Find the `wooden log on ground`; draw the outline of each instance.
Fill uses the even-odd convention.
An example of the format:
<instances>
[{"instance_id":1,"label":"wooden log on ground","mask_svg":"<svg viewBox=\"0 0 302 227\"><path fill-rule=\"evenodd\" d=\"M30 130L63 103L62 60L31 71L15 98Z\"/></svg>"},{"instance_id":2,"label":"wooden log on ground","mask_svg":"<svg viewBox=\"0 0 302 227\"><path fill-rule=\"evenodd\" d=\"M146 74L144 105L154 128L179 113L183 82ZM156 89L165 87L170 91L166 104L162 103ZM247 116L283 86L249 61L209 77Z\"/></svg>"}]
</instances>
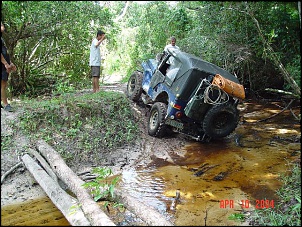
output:
<instances>
[{"instance_id":1,"label":"wooden log on ground","mask_svg":"<svg viewBox=\"0 0 302 227\"><path fill-rule=\"evenodd\" d=\"M29 152L39 161L39 163L53 180L55 180L59 184L62 189L66 190L67 188L67 187L63 181L59 179L58 178L51 168L49 164L47 162L38 151L34 150L35 149L28 148Z\"/></svg>"},{"instance_id":2,"label":"wooden log on ground","mask_svg":"<svg viewBox=\"0 0 302 227\"><path fill-rule=\"evenodd\" d=\"M43 140L39 140L36 144L38 149L42 155L48 162L53 170L56 174L69 188L77 197L78 200L84 213L89 220L92 226L116 226L113 222L102 210L98 204L94 201L92 197L86 189L82 186L85 182L80 179L66 164L59 154L49 145Z\"/></svg>"},{"instance_id":3,"label":"wooden log on ground","mask_svg":"<svg viewBox=\"0 0 302 227\"><path fill-rule=\"evenodd\" d=\"M136 198L130 195L117 184L114 189L114 198L110 197L104 198L105 200L117 202L122 204L125 208L133 213L148 225L151 226L174 226L171 222L167 220L165 216L160 213L159 211L154 208L143 203ZM175 206L176 208L176 203L179 202L180 193L177 190L175 201ZM91 173L89 172L83 172L85 173L80 173L80 175L87 174ZM96 176L92 177L91 175L91 179L96 179ZM102 188L100 188L102 194L104 192Z\"/></svg>"},{"instance_id":4,"label":"wooden log on ground","mask_svg":"<svg viewBox=\"0 0 302 227\"><path fill-rule=\"evenodd\" d=\"M146 205L135 198L131 196L123 191L116 188L115 193L116 196L118 200L122 202L125 207L134 213L140 218L147 224L151 226L173 226L173 225L170 221L166 220L164 216L157 211L156 209Z\"/></svg>"},{"instance_id":5,"label":"wooden log on ground","mask_svg":"<svg viewBox=\"0 0 302 227\"><path fill-rule=\"evenodd\" d=\"M52 177L53 180L58 181L56 174L53 172L49 165L46 161L36 150L29 148L28 147L29 152L36 157L38 161L39 161L42 167L43 167L50 177Z\"/></svg>"},{"instance_id":6,"label":"wooden log on ground","mask_svg":"<svg viewBox=\"0 0 302 227\"><path fill-rule=\"evenodd\" d=\"M89 222L80 208L77 203L77 200L64 191L55 180L52 179L41 166L39 166L27 153L21 158L26 167L46 193L48 196L65 217L72 226L90 226L90 222Z\"/></svg>"}]
</instances>

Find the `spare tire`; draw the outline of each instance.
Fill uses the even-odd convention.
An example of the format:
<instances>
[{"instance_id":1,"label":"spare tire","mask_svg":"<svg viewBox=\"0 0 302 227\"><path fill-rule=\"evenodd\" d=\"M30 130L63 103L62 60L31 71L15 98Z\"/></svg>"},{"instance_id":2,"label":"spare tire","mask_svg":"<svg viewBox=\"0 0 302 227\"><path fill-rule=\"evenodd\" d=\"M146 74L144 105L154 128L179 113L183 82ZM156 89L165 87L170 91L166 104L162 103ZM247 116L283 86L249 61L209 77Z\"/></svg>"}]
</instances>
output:
<instances>
[{"instance_id":1,"label":"spare tire","mask_svg":"<svg viewBox=\"0 0 302 227\"><path fill-rule=\"evenodd\" d=\"M215 105L209 108L209 109L205 115L203 122L203 129L205 133L205 134L213 138L221 138L226 136L230 134L234 131L238 124L239 120L239 112L235 105L231 103L223 103L225 104L221 104Z\"/></svg>"},{"instance_id":2,"label":"spare tire","mask_svg":"<svg viewBox=\"0 0 302 227\"><path fill-rule=\"evenodd\" d=\"M141 72L137 71L135 71L130 77L127 84L127 97L133 101L137 101L140 99L142 92L142 85L143 75Z\"/></svg>"}]
</instances>

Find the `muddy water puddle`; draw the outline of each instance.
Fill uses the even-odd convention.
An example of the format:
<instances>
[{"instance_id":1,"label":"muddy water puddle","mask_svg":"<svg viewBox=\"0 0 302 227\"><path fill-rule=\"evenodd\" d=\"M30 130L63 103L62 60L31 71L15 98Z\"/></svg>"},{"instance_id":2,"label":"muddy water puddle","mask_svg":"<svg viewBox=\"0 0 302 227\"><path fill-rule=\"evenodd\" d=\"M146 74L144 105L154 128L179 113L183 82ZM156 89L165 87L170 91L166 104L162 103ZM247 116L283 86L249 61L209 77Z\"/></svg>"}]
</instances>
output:
<instances>
[{"instance_id":1,"label":"muddy water puddle","mask_svg":"<svg viewBox=\"0 0 302 227\"><path fill-rule=\"evenodd\" d=\"M124 172L123 177L124 188L133 196L154 207L172 220L175 225L180 226L188 225L193 226L199 225L204 226L209 225L218 226L239 225L239 223L229 219L229 216L243 210L247 211L253 209L265 209L275 207L279 200L274 191L281 187L280 176L289 172L291 162L300 158L300 122L290 120L290 113L274 117L274 121L257 122L258 120L267 118L280 111L275 104L265 108L260 104L246 107L254 109L244 116L242 123L230 137L208 144L202 144L198 142L189 142L172 157L173 163L156 158L149 168L142 167L134 171Z\"/></svg>"},{"instance_id":2,"label":"muddy water puddle","mask_svg":"<svg viewBox=\"0 0 302 227\"><path fill-rule=\"evenodd\" d=\"M69 222L65 218L63 214L57 208L48 197L41 197L24 202L15 204L8 205L1 208L1 226L70 226Z\"/></svg>"},{"instance_id":3,"label":"muddy water puddle","mask_svg":"<svg viewBox=\"0 0 302 227\"><path fill-rule=\"evenodd\" d=\"M134 197L138 198L142 202L155 208L177 226L207 226L217 226L239 225L241 224L228 218L231 214L238 213L242 210L251 210L258 206L258 209L274 206L278 203L278 199L274 191L282 186L278 176L288 173L290 162L300 157L300 122L293 120L291 114L285 111L271 120L260 122L256 122L279 112L280 108L276 105L255 105L247 103L243 112L241 123L230 137L206 144L190 141L183 147L170 152L170 159L164 160L158 156L149 166L140 166L136 169L124 171L121 176L121 187ZM1 225L29 225L34 226L43 225L62 226L69 224L62 214L55 207L47 197L38 200L14 205L1 208ZM122 225L132 225L130 221Z\"/></svg>"}]
</instances>

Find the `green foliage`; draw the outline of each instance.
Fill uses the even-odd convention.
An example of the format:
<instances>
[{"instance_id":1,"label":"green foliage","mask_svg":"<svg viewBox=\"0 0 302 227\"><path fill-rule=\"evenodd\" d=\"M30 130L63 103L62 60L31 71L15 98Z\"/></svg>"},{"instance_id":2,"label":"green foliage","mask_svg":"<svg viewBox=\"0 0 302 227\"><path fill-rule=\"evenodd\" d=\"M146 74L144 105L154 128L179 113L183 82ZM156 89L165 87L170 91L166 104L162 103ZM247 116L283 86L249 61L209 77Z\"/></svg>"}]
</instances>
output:
<instances>
[{"instance_id":1,"label":"green foliage","mask_svg":"<svg viewBox=\"0 0 302 227\"><path fill-rule=\"evenodd\" d=\"M233 220L241 222L245 221L245 217L244 214L240 213L235 213L231 214L228 218L229 220Z\"/></svg>"},{"instance_id":2,"label":"green foliage","mask_svg":"<svg viewBox=\"0 0 302 227\"><path fill-rule=\"evenodd\" d=\"M15 95L24 93L26 86L31 88L31 92L35 92L36 86L39 86L39 78L43 78L50 74L54 79L63 74L70 75L68 82L74 83L80 80L88 74L89 50L92 38L95 37L97 29L101 29L105 30L108 37L112 36L109 29L113 24L110 12L105 8L93 1L67 1L63 2L53 1L41 1L37 2L29 1L14 2L4 1L2 4L2 16L7 29L3 36L8 46L12 60L17 66L18 70L12 78L11 85L14 89ZM48 85L43 85L46 89Z\"/></svg>"},{"instance_id":3,"label":"green foliage","mask_svg":"<svg viewBox=\"0 0 302 227\"><path fill-rule=\"evenodd\" d=\"M294 79L299 87L301 87L301 55L297 55L292 59L293 60L286 65L286 69L289 73ZM290 85L288 84L285 85L285 90L291 90Z\"/></svg>"},{"instance_id":4,"label":"green foliage","mask_svg":"<svg viewBox=\"0 0 302 227\"><path fill-rule=\"evenodd\" d=\"M292 90L293 84L284 79L283 73L272 57L276 57L286 68L289 74L300 87L300 21L297 2L277 2L271 1L245 2L185 1L180 2L158 1L151 1L141 4L131 1L123 18L116 20L123 12L126 2L67 1L63 2L40 1L36 2L28 1L2 1L2 15L6 27L6 31L3 36L9 47L13 62L17 65L18 69L11 78L9 91L13 94L40 95L44 92L59 92L75 88L87 86L86 82L89 77L89 68L88 64L90 43L97 29L102 28L106 33L106 39L102 47L104 75L121 74L125 82L133 71L141 68L141 62L149 58L153 58L162 51L169 37L173 35L177 37L177 44L183 50L198 56L236 74L241 82L255 91L260 91L266 88L274 88ZM268 49L269 44L273 49Z\"/></svg>"},{"instance_id":5,"label":"green foliage","mask_svg":"<svg viewBox=\"0 0 302 227\"><path fill-rule=\"evenodd\" d=\"M54 91L53 93L54 95L63 93L67 93L75 91L75 88L71 82L72 81L70 81L65 78L60 78L58 82L56 83L54 87Z\"/></svg>"},{"instance_id":6,"label":"green foliage","mask_svg":"<svg viewBox=\"0 0 302 227\"><path fill-rule=\"evenodd\" d=\"M114 189L116 184L119 179L120 178L116 177L111 180L109 178L113 173L111 169L106 167L96 167L92 169L92 173L97 174L96 179L92 180L94 181L87 182L82 185L84 188L88 188L91 189L91 193L94 199L94 201L98 201L103 198L107 200L114 197Z\"/></svg>"},{"instance_id":7,"label":"green foliage","mask_svg":"<svg viewBox=\"0 0 302 227\"><path fill-rule=\"evenodd\" d=\"M1 150L6 150L10 149L10 148L14 143L11 137L12 136L7 136L1 135Z\"/></svg>"},{"instance_id":8,"label":"green foliage","mask_svg":"<svg viewBox=\"0 0 302 227\"><path fill-rule=\"evenodd\" d=\"M23 130L32 138L41 138L45 140L55 148L64 157L66 162L74 163L78 160L84 161L88 160L97 164L98 160L106 158L106 154L111 151L128 144L134 143L137 139L138 128L137 123L131 111L129 100L123 94L115 92L101 92L92 94L85 94L77 97L73 92L49 99L24 100L24 113L20 118L20 123L13 126L16 130Z\"/></svg>"},{"instance_id":9,"label":"green foliage","mask_svg":"<svg viewBox=\"0 0 302 227\"><path fill-rule=\"evenodd\" d=\"M301 168L299 164L291 165L290 175L285 175L281 176L281 180L283 184L281 188L276 191L280 199L280 201L275 208L272 208L256 210L254 215L252 218L253 222L257 225L264 226L301 226Z\"/></svg>"}]
</instances>

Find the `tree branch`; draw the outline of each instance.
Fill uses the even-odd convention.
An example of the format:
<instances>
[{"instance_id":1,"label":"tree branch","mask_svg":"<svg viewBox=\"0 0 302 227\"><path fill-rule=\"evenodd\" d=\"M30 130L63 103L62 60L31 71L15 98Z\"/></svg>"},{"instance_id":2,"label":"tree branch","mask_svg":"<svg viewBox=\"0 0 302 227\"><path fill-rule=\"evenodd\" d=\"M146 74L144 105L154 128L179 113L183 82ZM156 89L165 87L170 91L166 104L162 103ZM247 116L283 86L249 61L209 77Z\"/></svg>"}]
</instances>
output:
<instances>
[{"instance_id":1,"label":"tree branch","mask_svg":"<svg viewBox=\"0 0 302 227\"><path fill-rule=\"evenodd\" d=\"M235 10L242 13L247 14L253 20L256 27L259 35L264 45L269 51L271 53L269 56L273 61L276 67L277 66L278 67L285 79L293 89L296 94L300 97L301 95L301 90L299 86L297 84L293 77L289 75L289 74L285 68L282 63L276 56L273 49L270 45L266 40L263 34L258 21L255 17L250 9L249 10L248 4L249 3L245 2L246 6L246 11L243 11L238 9L230 8L227 9L231 10Z\"/></svg>"},{"instance_id":2,"label":"tree branch","mask_svg":"<svg viewBox=\"0 0 302 227\"><path fill-rule=\"evenodd\" d=\"M1 185L2 183L7 176L11 173L17 168L23 164L24 163L20 162L14 166L5 173L3 175L1 178Z\"/></svg>"},{"instance_id":3,"label":"tree branch","mask_svg":"<svg viewBox=\"0 0 302 227\"><path fill-rule=\"evenodd\" d=\"M117 22L122 19L125 15L130 4L130 1L127 1L125 7L124 7L122 12L118 17L113 20L116 22Z\"/></svg>"},{"instance_id":4,"label":"tree branch","mask_svg":"<svg viewBox=\"0 0 302 227\"><path fill-rule=\"evenodd\" d=\"M261 122L271 119L276 116L280 114L290 107L291 103L292 104L294 100L293 98L288 105L279 112L267 118L259 120L256 122Z\"/></svg>"}]
</instances>

